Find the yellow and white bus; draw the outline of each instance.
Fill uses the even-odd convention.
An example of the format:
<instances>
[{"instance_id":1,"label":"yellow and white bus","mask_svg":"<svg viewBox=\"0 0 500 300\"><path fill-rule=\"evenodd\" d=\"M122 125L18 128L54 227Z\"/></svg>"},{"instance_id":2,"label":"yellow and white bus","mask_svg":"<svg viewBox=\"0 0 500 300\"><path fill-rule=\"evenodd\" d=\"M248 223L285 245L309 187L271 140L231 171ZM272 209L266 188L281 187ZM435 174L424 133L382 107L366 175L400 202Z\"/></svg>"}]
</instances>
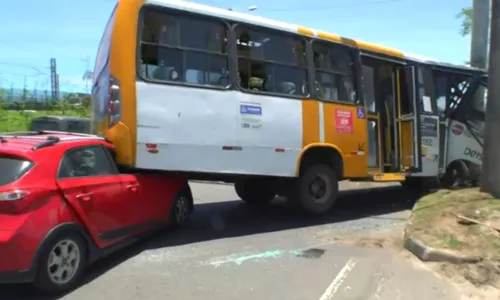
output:
<instances>
[{"instance_id":1,"label":"yellow and white bus","mask_svg":"<svg viewBox=\"0 0 500 300\"><path fill-rule=\"evenodd\" d=\"M136 169L184 172L200 178L234 182L238 195L248 203L266 204L277 194L287 196L309 212L322 213L330 209L336 201L339 181L344 179L386 181L404 181L406 177L421 178L435 177L444 174L449 163L443 154L448 120L444 107L450 107L452 85L468 84L483 72L478 70L439 64L392 49L346 38L333 34L233 11L178 0L120 0L115 8L107 25L99 47L94 71L92 124L94 133L105 136L115 144L119 163ZM444 105L440 113L438 88L444 89ZM441 71L444 77L439 88L436 80Z\"/></svg>"}]
</instances>

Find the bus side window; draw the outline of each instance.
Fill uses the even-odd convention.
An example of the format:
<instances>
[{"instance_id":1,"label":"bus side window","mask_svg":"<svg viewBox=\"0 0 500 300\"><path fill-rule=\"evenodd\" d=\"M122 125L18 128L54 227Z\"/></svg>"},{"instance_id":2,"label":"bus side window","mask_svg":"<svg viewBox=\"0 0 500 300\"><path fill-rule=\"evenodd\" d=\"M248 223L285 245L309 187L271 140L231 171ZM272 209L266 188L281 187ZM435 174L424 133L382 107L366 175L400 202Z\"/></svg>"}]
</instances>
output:
<instances>
[{"instance_id":1,"label":"bus side window","mask_svg":"<svg viewBox=\"0 0 500 300\"><path fill-rule=\"evenodd\" d=\"M407 69L399 74L401 74L401 103L400 101L401 109L401 115L410 115L414 113L413 101L414 93L413 86L414 88L414 80L411 70Z\"/></svg>"},{"instance_id":2,"label":"bus side window","mask_svg":"<svg viewBox=\"0 0 500 300\"><path fill-rule=\"evenodd\" d=\"M368 111L372 113L376 113L377 109L375 97L375 72L373 67L365 65L362 66L363 76L363 88L364 98Z\"/></svg>"},{"instance_id":3,"label":"bus side window","mask_svg":"<svg viewBox=\"0 0 500 300\"><path fill-rule=\"evenodd\" d=\"M419 108L421 112L428 113L434 113L436 104L436 89L435 84L434 75L430 67L426 66L419 66L417 69L419 87L418 98Z\"/></svg>"},{"instance_id":4,"label":"bus side window","mask_svg":"<svg viewBox=\"0 0 500 300\"><path fill-rule=\"evenodd\" d=\"M228 30L226 23L201 17L191 16L185 16L181 14L157 11L153 8L147 8L144 18L141 41L141 74L144 78L159 81L185 83L192 85L205 85L219 87L225 87L229 85L228 72L227 34Z\"/></svg>"},{"instance_id":5,"label":"bus side window","mask_svg":"<svg viewBox=\"0 0 500 300\"><path fill-rule=\"evenodd\" d=\"M248 27L242 24L238 24L235 29L236 33L238 71L240 88L246 90L298 96L305 96L309 94L307 86L307 68L305 52L305 47L306 41L300 37L291 34L275 32L270 30L258 29L254 27Z\"/></svg>"},{"instance_id":6,"label":"bus side window","mask_svg":"<svg viewBox=\"0 0 500 300\"><path fill-rule=\"evenodd\" d=\"M485 109L487 97L488 89L485 84L481 84L475 89L474 94L467 104L468 104L469 108L467 111L466 116L468 123L477 129L484 130L485 113Z\"/></svg>"},{"instance_id":7,"label":"bus side window","mask_svg":"<svg viewBox=\"0 0 500 300\"><path fill-rule=\"evenodd\" d=\"M336 44L319 41L313 41L313 48L315 75L316 84L321 87L323 93L318 93L318 97L322 100L331 101L337 101L349 103L355 103L357 99L354 77L355 72L354 61L352 56L348 48Z\"/></svg>"},{"instance_id":8,"label":"bus side window","mask_svg":"<svg viewBox=\"0 0 500 300\"><path fill-rule=\"evenodd\" d=\"M446 115L447 106L448 82L446 77L444 76L438 76L436 79L436 91L437 101L436 99L437 105L438 113L441 118L444 118Z\"/></svg>"}]
</instances>

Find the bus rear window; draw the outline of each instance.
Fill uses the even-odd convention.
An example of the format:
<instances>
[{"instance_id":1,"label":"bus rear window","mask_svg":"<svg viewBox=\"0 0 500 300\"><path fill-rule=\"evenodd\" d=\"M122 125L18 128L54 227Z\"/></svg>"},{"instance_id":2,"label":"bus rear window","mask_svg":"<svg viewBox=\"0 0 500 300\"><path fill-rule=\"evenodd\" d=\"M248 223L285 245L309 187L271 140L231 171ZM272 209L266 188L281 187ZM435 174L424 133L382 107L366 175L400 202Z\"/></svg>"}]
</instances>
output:
<instances>
[{"instance_id":1,"label":"bus rear window","mask_svg":"<svg viewBox=\"0 0 500 300\"><path fill-rule=\"evenodd\" d=\"M115 19L116 5L113 10L112 14L106 26L98 48L94 69L93 78L93 82L95 83L97 79L103 70L106 65L108 61L111 45L111 41L113 29Z\"/></svg>"},{"instance_id":2,"label":"bus rear window","mask_svg":"<svg viewBox=\"0 0 500 300\"><path fill-rule=\"evenodd\" d=\"M90 131L90 122L85 120L80 120L76 121L68 121L67 127L68 126L67 130L68 132L81 133L89 133Z\"/></svg>"},{"instance_id":3,"label":"bus rear window","mask_svg":"<svg viewBox=\"0 0 500 300\"><path fill-rule=\"evenodd\" d=\"M30 125L29 131L42 131L44 130L49 131L64 131L64 128L61 128L61 123L57 121L53 120L34 120Z\"/></svg>"},{"instance_id":4,"label":"bus rear window","mask_svg":"<svg viewBox=\"0 0 500 300\"><path fill-rule=\"evenodd\" d=\"M12 183L20 178L33 167L34 164L31 161L12 157L0 157L0 170L2 170L0 173L0 186L6 185Z\"/></svg>"}]
</instances>

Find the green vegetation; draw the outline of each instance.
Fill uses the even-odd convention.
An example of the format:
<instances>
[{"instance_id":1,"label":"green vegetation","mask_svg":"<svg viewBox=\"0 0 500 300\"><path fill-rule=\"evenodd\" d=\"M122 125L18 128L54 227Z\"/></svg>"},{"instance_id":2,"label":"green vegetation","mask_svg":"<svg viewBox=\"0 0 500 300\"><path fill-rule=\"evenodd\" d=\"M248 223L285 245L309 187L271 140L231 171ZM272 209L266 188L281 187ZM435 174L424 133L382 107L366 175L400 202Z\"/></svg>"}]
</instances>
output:
<instances>
[{"instance_id":1,"label":"green vegetation","mask_svg":"<svg viewBox=\"0 0 500 300\"><path fill-rule=\"evenodd\" d=\"M457 237L452 234L450 235L444 239L443 244L446 248L453 249L459 249L462 247L462 243L457 239Z\"/></svg>"},{"instance_id":2,"label":"green vegetation","mask_svg":"<svg viewBox=\"0 0 500 300\"><path fill-rule=\"evenodd\" d=\"M0 132L7 132L26 131L28 128L32 118L42 116L51 115L88 117L88 113L83 113L78 110L68 110L64 111L58 110L52 110L30 111L14 111L0 110Z\"/></svg>"},{"instance_id":3,"label":"green vegetation","mask_svg":"<svg viewBox=\"0 0 500 300\"><path fill-rule=\"evenodd\" d=\"M59 101L37 101L7 102L4 94L0 89L0 132L4 132L23 131L27 130L32 118L41 116L52 115L69 116L88 117L90 108L90 95L77 96L71 95L66 99Z\"/></svg>"},{"instance_id":4,"label":"green vegetation","mask_svg":"<svg viewBox=\"0 0 500 300\"><path fill-rule=\"evenodd\" d=\"M463 8L459 14L458 13L457 18L461 19L462 21L460 32L462 36L466 36L470 34L471 33L472 19L473 10L472 7L466 7L468 8Z\"/></svg>"}]
</instances>

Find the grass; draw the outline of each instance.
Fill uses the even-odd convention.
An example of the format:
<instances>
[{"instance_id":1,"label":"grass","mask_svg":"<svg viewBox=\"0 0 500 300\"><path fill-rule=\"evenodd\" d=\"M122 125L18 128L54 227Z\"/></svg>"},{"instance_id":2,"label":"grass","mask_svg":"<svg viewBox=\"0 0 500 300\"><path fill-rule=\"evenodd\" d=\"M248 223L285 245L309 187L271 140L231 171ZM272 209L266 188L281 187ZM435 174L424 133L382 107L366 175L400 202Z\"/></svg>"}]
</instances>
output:
<instances>
[{"instance_id":1,"label":"grass","mask_svg":"<svg viewBox=\"0 0 500 300\"><path fill-rule=\"evenodd\" d=\"M39 111L12 111L0 110L0 132L27 131L32 118L47 115L75 116L82 116L81 112L70 110L63 112L59 110Z\"/></svg>"},{"instance_id":2,"label":"grass","mask_svg":"<svg viewBox=\"0 0 500 300\"><path fill-rule=\"evenodd\" d=\"M459 241L455 235L451 234L449 236L445 237L445 238L443 241L443 246L444 246L451 249L461 249L462 247L462 242Z\"/></svg>"},{"instance_id":3,"label":"grass","mask_svg":"<svg viewBox=\"0 0 500 300\"><path fill-rule=\"evenodd\" d=\"M490 227L500 228L500 199L494 199L491 195L480 192L476 189L453 190L442 190L421 198L415 205L409 222L406 229L407 234L422 241L428 245L436 248L447 249L469 255L500 258L500 232ZM464 223L457 215L480 221L482 224Z\"/></svg>"}]
</instances>

